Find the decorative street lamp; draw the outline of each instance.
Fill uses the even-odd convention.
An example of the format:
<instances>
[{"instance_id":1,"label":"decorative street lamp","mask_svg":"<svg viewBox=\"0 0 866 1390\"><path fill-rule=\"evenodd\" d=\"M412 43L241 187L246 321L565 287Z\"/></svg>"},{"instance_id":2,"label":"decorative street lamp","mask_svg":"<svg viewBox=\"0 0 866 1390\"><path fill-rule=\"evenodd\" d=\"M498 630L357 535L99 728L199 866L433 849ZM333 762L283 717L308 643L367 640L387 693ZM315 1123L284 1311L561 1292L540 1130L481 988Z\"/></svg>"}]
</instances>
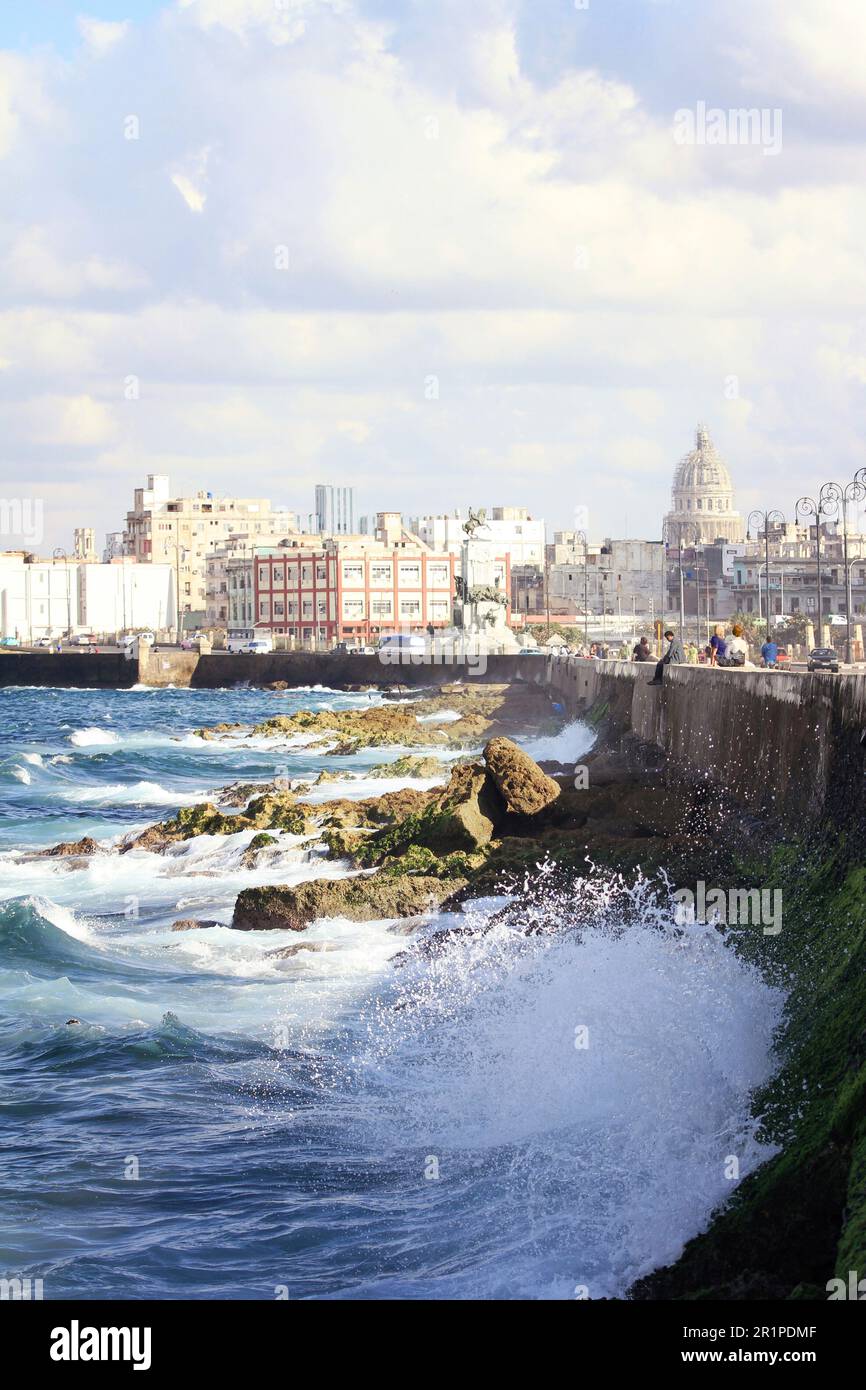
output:
<instances>
[{"instance_id":1,"label":"decorative street lamp","mask_svg":"<svg viewBox=\"0 0 866 1390\"><path fill-rule=\"evenodd\" d=\"M67 612L67 627L66 634L67 640L71 640L71 591L70 568L67 553L64 548L58 546L53 550L52 557L53 562L56 563L58 557L62 557L65 566L66 582ZM51 621L51 612L50 595L49 598L49 626Z\"/></svg>"},{"instance_id":2,"label":"decorative street lamp","mask_svg":"<svg viewBox=\"0 0 866 1390\"><path fill-rule=\"evenodd\" d=\"M770 567L769 530L771 525L776 526L784 524L785 518L782 512L776 509L772 510L765 510L755 509L749 513L748 522L749 532L754 525L756 529L763 529L765 542L766 590L765 618L766 622L766 641L770 639ZM760 608L760 577L758 577L758 595Z\"/></svg>"},{"instance_id":3,"label":"decorative street lamp","mask_svg":"<svg viewBox=\"0 0 866 1390\"><path fill-rule=\"evenodd\" d=\"M823 597L821 555L821 516L835 516L838 512L838 504L834 497L825 493L822 486L817 500L807 496L801 497L797 502L795 509L795 522L801 513L807 516L814 516L816 521L816 558L818 621L818 638L817 645L823 645Z\"/></svg>"},{"instance_id":4,"label":"decorative street lamp","mask_svg":"<svg viewBox=\"0 0 866 1390\"><path fill-rule=\"evenodd\" d=\"M843 527L843 552L846 581L846 663L851 664L851 598L850 575L848 563L848 503L860 501L866 496L866 484L857 474L853 480L844 485L833 482L825 483L821 489L821 496L832 500L837 509L841 504Z\"/></svg>"},{"instance_id":5,"label":"decorative street lamp","mask_svg":"<svg viewBox=\"0 0 866 1390\"><path fill-rule=\"evenodd\" d=\"M588 637L588 541L586 531L580 530L575 533L575 539L583 544L584 595L584 643L587 648L589 644Z\"/></svg>"}]
</instances>

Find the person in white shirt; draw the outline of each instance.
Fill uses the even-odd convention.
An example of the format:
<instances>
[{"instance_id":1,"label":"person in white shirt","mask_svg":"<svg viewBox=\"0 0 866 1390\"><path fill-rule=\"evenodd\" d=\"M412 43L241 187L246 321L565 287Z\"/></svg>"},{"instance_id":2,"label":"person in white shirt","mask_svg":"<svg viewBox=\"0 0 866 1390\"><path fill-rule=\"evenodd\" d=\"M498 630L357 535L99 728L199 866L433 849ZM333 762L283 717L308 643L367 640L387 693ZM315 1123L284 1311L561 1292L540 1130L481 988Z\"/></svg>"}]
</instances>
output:
<instances>
[{"instance_id":1,"label":"person in white shirt","mask_svg":"<svg viewBox=\"0 0 866 1390\"><path fill-rule=\"evenodd\" d=\"M743 627L739 624L733 624L731 638L727 639L726 664L736 666L751 666L749 647L743 636Z\"/></svg>"}]
</instances>

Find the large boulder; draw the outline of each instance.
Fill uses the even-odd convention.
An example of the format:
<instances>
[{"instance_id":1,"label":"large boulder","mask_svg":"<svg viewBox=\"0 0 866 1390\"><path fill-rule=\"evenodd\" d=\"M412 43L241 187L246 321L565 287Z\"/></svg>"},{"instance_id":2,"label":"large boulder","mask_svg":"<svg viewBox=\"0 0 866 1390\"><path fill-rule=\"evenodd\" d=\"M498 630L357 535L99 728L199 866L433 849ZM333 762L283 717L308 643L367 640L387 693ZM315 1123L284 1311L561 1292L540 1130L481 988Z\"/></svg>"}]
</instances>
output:
<instances>
[{"instance_id":1,"label":"large boulder","mask_svg":"<svg viewBox=\"0 0 866 1390\"><path fill-rule=\"evenodd\" d=\"M497 737L489 740L483 752L488 773L509 813L520 816L534 816L554 802L560 793L560 786L542 771L530 756L508 738Z\"/></svg>"},{"instance_id":2,"label":"large boulder","mask_svg":"<svg viewBox=\"0 0 866 1390\"><path fill-rule=\"evenodd\" d=\"M465 885L465 881L409 875L391 877L365 875L346 879L318 879L291 886L260 886L243 890L236 899L232 927L243 930L282 930L303 931L310 923L322 918L339 917L360 921L412 917L435 910L445 899Z\"/></svg>"}]
</instances>

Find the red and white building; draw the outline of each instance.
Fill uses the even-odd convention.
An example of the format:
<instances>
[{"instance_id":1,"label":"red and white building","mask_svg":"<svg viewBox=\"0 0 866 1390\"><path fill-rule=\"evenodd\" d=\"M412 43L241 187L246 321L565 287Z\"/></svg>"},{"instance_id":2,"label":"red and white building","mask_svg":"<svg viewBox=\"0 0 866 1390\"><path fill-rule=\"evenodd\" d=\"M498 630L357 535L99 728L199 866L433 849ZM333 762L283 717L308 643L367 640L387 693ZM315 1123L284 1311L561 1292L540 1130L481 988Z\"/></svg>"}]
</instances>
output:
<instances>
[{"instance_id":1,"label":"red and white building","mask_svg":"<svg viewBox=\"0 0 866 1390\"><path fill-rule=\"evenodd\" d=\"M416 543L405 541L389 544L365 536L327 539L321 546L306 549L302 537L274 548L257 548L253 556L229 564L229 627L249 627L306 642L331 644L342 639L354 644L375 643L379 637L390 632L448 628L453 620L453 603L460 560L454 554L437 554ZM502 581L506 594L510 580L508 558L502 557Z\"/></svg>"}]
</instances>

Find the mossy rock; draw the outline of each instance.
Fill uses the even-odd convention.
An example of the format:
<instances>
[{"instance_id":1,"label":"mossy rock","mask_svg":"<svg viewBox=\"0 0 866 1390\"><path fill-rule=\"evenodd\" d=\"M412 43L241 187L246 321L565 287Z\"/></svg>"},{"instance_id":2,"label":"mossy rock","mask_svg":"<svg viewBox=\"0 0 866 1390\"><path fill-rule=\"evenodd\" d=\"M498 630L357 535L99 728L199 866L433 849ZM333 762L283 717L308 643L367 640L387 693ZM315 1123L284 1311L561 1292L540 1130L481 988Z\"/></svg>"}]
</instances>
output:
<instances>
[{"instance_id":1,"label":"mossy rock","mask_svg":"<svg viewBox=\"0 0 866 1390\"><path fill-rule=\"evenodd\" d=\"M236 899L232 927L243 930L281 930L302 931L312 922L323 918L340 917L356 921L365 921L419 916L439 908L463 881L408 874L392 877L377 874L344 879L318 879L290 886L263 886L244 890Z\"/></svg>"}]
</instances>

